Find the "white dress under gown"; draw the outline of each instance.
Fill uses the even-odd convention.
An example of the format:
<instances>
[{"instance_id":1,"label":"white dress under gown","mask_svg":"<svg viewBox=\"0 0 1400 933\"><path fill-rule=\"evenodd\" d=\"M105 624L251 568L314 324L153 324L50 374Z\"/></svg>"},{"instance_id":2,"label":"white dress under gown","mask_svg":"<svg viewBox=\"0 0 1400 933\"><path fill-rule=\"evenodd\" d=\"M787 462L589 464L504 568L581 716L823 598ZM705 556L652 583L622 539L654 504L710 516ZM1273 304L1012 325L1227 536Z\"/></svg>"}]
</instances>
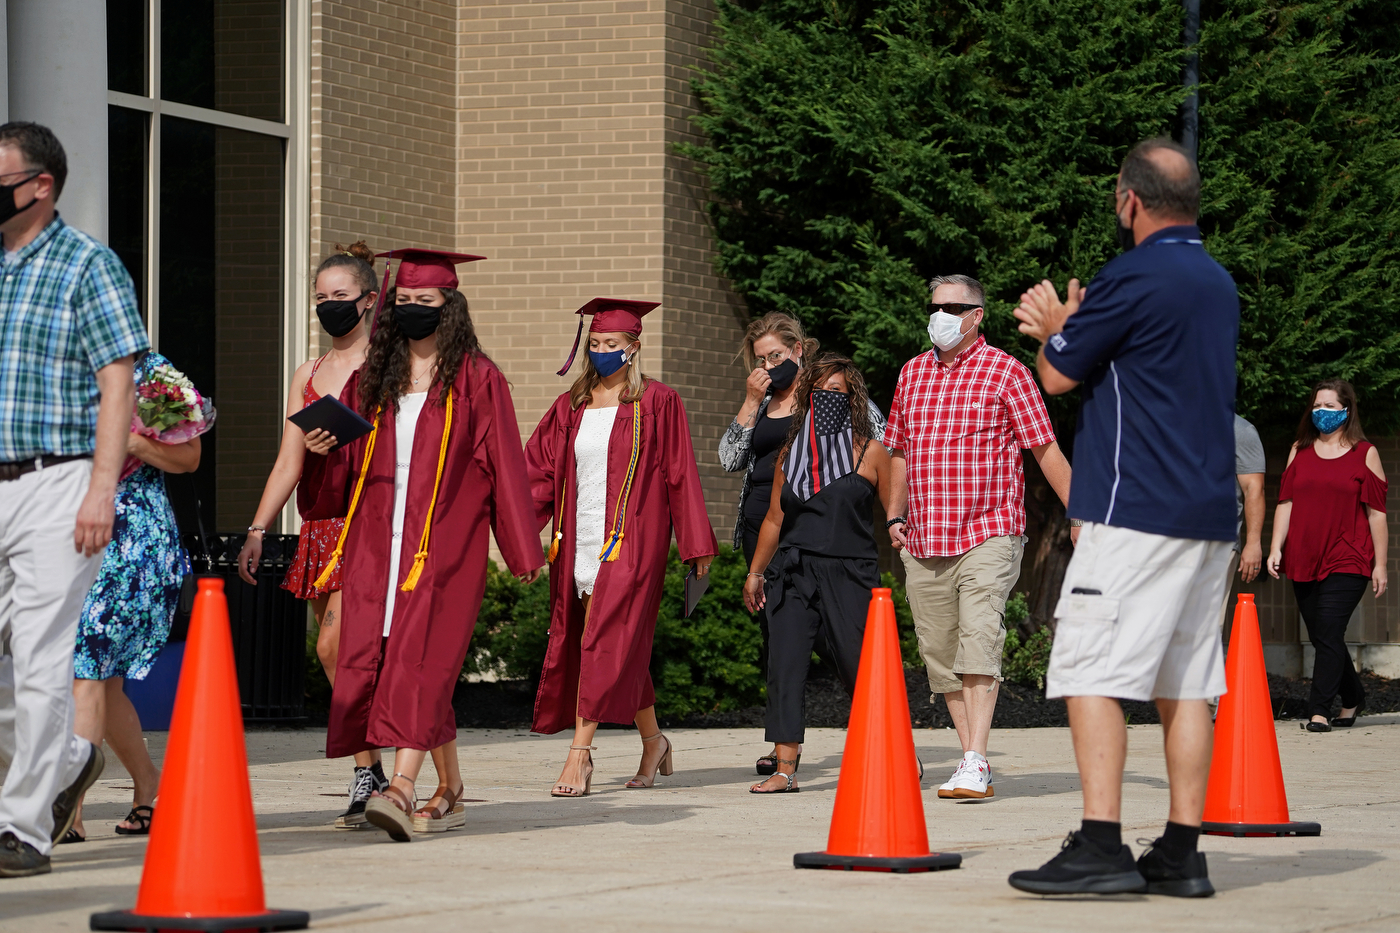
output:
<instances>
[{"instance_id":1,"label":"white dress under gown","mask_svg":"<svg viewBox=\"0 0 1400 933\"><path fill-rule=\"evenodd\" d=\"M604 545L607 516L607 467L610 435L619 409L615 407L585 410L574 444L576 489L574 580L579 597L591 594L600 568L600 553Z\"/></svg>"},{"instance_id":2,"label":"white dress under gown","mask_svg":"<svg viewBox=\"0 0 1400 933\"><path fill-rule=\"evenodd\" d=\"M395 419L396 447L395 491L392 521L392 546L390 552L390 566L383 627L383 634L386 638L390 632L397 594L406 506L406 495L413 444L418 419L429 394L425 391L403 395L399 400L399 409Z\"/></svg>"}]
</instances>

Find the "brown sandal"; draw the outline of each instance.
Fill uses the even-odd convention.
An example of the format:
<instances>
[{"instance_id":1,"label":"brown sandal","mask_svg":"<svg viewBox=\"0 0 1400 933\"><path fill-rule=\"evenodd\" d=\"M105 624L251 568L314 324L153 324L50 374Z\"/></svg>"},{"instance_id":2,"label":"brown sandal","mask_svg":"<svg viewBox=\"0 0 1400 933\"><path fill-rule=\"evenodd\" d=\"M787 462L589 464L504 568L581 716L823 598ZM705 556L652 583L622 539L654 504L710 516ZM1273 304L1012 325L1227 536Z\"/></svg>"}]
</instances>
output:
<instances>
[{"instance_id":1,"label":"brown sandal","mask_svg":"<svg viewBox=\"0 0 1400 933\"><path fill-rule=\"evenodd\" d=\"M444 786L440 785L429 800L440 799L441 803L432 807L420 807L412 813L412 825L415 832L439 833L465 825L465 804L459 802L464 787L454 791Z\"/></svg>"},{"instance_id":2,"label":"brown sandal","mask_svg":"<svg viewBox=\"0 0 1400 933\"><path fill-rule=\"evenodd\" d=\"M365 815L368 822L377 827L386 831L393 840L400 842L412 841L414 822L411 814L414 804L407 793L392 784L392 780L383 793L376 792L366 804ZM406 775L396 773L393 777L408 780Z\"/></svg>"}]
</instances>

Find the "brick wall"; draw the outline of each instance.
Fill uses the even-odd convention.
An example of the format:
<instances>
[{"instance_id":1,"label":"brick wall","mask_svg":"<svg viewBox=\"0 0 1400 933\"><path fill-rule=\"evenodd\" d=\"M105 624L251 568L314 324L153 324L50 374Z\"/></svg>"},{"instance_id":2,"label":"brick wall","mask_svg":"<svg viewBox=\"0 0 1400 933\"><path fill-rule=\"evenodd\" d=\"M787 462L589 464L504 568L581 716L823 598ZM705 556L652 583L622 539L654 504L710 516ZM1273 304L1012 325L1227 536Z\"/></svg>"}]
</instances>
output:
<instances>
[{"instance_id":1,"label":"brick wall","mask_svg":"<svg viewBox=\"0 0 1400 933\"><path fill-rule=\"evenodd\" d=\"M364 239L377 251L406 246L451 249L455 235L456 56L457 8L453 0L311 0L311 117L312 267L332 251L334 244ZM310 355L330 347L313 314Z\"/></svg>"},{"instance_id":2,"label":"brick wall","mask_svg":"<svg viewBox=\"0 0 1400 933\"><path fill-rule=\"evenodd\" d=\"M717 443L743 401L745 374L742 362L734 359L748 317L740 301L715 272L712 231L705 207L710 197L706 180L693 163L675 151L676 144L702 142L690 118L698 108L690 83L695 70L706 63L705 50L712 44L713 0L666 0L664 127L666 138L664 188L663 300L669 309L662 361L669 381L685 398L711 519L722 544L729 541L742 483L742 473L726 474L718 464Z\"/></svg>"}]
</instances>

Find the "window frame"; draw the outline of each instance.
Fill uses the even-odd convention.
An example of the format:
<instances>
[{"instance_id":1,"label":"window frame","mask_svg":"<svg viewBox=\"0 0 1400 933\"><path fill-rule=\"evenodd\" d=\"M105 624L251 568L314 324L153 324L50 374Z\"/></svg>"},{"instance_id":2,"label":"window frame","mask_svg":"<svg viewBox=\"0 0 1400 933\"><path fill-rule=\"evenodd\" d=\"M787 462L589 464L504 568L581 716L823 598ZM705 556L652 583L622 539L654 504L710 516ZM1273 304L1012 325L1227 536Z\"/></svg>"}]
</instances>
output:
<instances>
[{"instance_id":1,"label":"window frame","mask_svg":"<svg viewBox=\"0 0 1400 933\"><path fill-rule=\"evenodd\" d=\"M282 139L284 143L283 208L283 259L281 393L278 414L290 390L296 369L305 361L309 345L310 187L310 0L284 0L283 59L284 122L278 122L161 99L161 0L146 0L146 30L145 95L106 90L108 106L148 113L145 214L145 279L142 300L152 347L159 351L160 293L161 118L168 116ZM281 531L294 534L301 523L293 502L289 502L280 515Z\"/></svg>"}]
</instances>

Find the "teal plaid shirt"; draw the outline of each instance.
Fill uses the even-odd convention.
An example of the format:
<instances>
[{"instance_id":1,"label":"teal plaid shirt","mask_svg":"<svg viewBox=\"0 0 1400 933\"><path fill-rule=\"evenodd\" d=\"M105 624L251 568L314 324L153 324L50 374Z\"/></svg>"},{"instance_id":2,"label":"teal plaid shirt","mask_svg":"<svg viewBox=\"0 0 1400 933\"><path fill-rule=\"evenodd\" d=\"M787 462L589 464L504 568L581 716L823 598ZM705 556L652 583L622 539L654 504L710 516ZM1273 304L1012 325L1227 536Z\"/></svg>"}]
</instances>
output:
<instances>
[{"instance_id":1,"label":"teal plaid shirt","mask_svg":"<svg viewBox=\"0 0 1400 933\"><path fill-rule=\"evenodd\" d=\"M146 349L149 343L130 277L118 257L110 249L56 217L37 237L0 265L0 462L11 462L43 455L77 455L93 453L100 396L95 374L101 368Z\"/></svg>"}]
</instances>

